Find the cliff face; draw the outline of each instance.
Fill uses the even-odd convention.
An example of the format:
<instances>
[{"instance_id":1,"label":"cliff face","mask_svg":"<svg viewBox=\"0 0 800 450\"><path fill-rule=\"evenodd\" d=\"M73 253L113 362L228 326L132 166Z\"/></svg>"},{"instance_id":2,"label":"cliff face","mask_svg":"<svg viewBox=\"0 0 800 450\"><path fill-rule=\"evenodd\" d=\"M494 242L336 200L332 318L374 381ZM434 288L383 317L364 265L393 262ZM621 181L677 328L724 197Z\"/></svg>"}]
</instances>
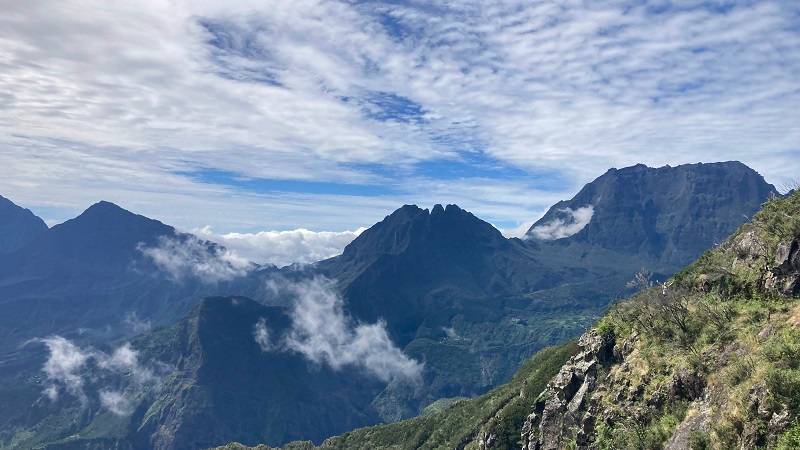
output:
<instances>
[{"instance_id":1,"label":"cliff face","mask_svg":"<svg viewBox=\"0 0 800 450\"><path fill-rule=\"evenodd\" d=\"M615 306L594 328L579 339L580 351L567 362L538 397L520 432L523 450L658 448L676 449L701 448L798 448L800 431L796 421L800 413L800 249L800 196L770 201L759 214L722 245L710 251L666 284L650 287L633 298Z\"/></svg>"}]
</instances>

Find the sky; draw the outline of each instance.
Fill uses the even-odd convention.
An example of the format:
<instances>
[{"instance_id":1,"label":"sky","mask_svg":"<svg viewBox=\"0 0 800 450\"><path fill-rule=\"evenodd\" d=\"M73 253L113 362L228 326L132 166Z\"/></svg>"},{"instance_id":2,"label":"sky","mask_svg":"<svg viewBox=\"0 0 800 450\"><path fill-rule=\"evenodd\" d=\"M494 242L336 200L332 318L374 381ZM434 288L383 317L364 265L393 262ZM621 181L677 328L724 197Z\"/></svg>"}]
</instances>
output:
<instances>
[{"instance_id":1,"label":"sky","mask_svg":"<svg viewBox=\"0 0 800 450\"><path fill-rule=\"evenodd\" d=\"M138 1L0 1L0 194L34 211L52 225L72 217L101 199L222 242L237 244L256 258L276 258L270 248L281 248L281 261L306 261L337 250L361 231L403 204L457 204L512 235L524 229L556 201L572 197L580 187L612 167L741 160L780 188L797 180L800 165L800 4L795 1L457 1Z\"/></svg>"}]
</instances>

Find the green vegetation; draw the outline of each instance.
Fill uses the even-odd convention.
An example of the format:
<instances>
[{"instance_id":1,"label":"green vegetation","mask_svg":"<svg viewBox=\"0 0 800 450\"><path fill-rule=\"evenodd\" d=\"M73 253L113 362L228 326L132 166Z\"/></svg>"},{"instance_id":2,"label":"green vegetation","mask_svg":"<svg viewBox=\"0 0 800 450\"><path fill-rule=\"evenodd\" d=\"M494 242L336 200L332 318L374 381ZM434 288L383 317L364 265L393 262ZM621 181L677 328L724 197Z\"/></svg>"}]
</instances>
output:
<instances>
[{"instance_id":1,"label":"green vegetation","mask_svg":"<svg viewBox=\"0 0 800 450\"><path fill-rule=\"evenodd\" d=\"M604 415L594 434L594 448L637 449L660 448L677 433L688 432L688 445L693 449L757 448L799 448L796 443L800 434L797 426L779 436L780 431L800 413L800 301L766 285L778 246L800 237L800 194L769 201L750 223L746 224L728 241L707 253L664 285L653 287L614 307L597 323L596 332L608 339L630 343L634 350L610 370L594 398ZM602 395L602 390L621 393L624 386L636 386L635 393L620 400L620 395ZM698 425L677 431L679 424L693 420Z\"/></svg>"}]
</instances>

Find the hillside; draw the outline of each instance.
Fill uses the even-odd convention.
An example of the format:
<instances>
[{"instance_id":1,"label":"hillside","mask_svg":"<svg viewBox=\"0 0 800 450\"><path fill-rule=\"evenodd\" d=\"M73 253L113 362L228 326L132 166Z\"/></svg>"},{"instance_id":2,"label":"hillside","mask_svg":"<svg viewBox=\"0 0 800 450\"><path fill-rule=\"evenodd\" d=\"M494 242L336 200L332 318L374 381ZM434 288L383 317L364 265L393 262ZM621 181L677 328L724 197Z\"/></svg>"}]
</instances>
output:
<instances>
[{"instance_id":1,"label":"hillside","mask_svg":"<svg viewBox=\"0 0 800 450\"><path fill-rule=\"evenodd\" d=\"M674 449L777 448L783 450L800 448L800 300L800 193L767 202L749 223L742 226L733 236L660 286L641 277L642 292L615 306L573 346L547 350L535 355L507 385L501 386L482 397L460 401L442 411L390 425L362 429L325 441L319 449L409 449L413 448L518 449L530 450L577 448L595 449L662 448ZM551 367L569 353L574 354L558 371ZM540 392L541 376L558 372ZM309 444L296 443L285 449L315 448ZM233 443L225 449L245 448Z\"/></svg>"}]
</instances>

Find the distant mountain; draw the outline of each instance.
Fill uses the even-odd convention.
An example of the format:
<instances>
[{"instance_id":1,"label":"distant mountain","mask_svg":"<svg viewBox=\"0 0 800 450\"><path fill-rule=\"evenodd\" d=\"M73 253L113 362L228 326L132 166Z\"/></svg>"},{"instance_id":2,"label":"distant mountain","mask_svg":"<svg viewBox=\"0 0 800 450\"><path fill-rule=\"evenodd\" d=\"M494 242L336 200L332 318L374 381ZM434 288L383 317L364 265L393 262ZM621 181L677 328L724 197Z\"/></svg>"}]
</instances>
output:
<instances>
[{"instance_id":1,"label":"distant mountain","mask_svg":"<svg viewBox=\"0 0 800 450\"><path fill-rule=\"evenodd\" d=\"M235 294L252 294L259 289L257 282L237 284L241 289L216 280L205 282L201 276L174 277L141 251L145 248L159 248L165 240L174 244L161 253L175 256L183 243L194 244L195 256L214 253L217 244L198 241L156 220L132 213L110 202L98 202L75 218L45 230L27 244L0 258L0 355L30 338L52 334L80 334L80 339L105 341L131 332L129 318L153 325L174 323L184 315L204 296L224 292Z\"/></svg>"},{"instance_id":2,"label":"distant mountain","mask_svg":"<svg viewBox=\"0 0 800 450\"><path fill-rule=\"evenodd\" d=\"M583 243L628 255L642 255L663 269L673 270L688 263L710 246L720 242L756 211L768 197L778 195L777 190L755 171L738 161L706 164L691 164L672 167L651 168L640 164L632 167L610 170L587 185L571 200L559 202L528 230L527 238L543 240L563 240Z\"/></svg>"},{"instance_id":3,"label":"distant mountain","mask_svg":"<svg viewBox=\"0 0 800 450\"><path fill-rule=\"evenodd\" d=\"M29 210L20 207L4 197L0 196L0 254L9 253L14 251L26 245L48 228L44 221L35 215Z\"/></svg>"}]
</instances>

